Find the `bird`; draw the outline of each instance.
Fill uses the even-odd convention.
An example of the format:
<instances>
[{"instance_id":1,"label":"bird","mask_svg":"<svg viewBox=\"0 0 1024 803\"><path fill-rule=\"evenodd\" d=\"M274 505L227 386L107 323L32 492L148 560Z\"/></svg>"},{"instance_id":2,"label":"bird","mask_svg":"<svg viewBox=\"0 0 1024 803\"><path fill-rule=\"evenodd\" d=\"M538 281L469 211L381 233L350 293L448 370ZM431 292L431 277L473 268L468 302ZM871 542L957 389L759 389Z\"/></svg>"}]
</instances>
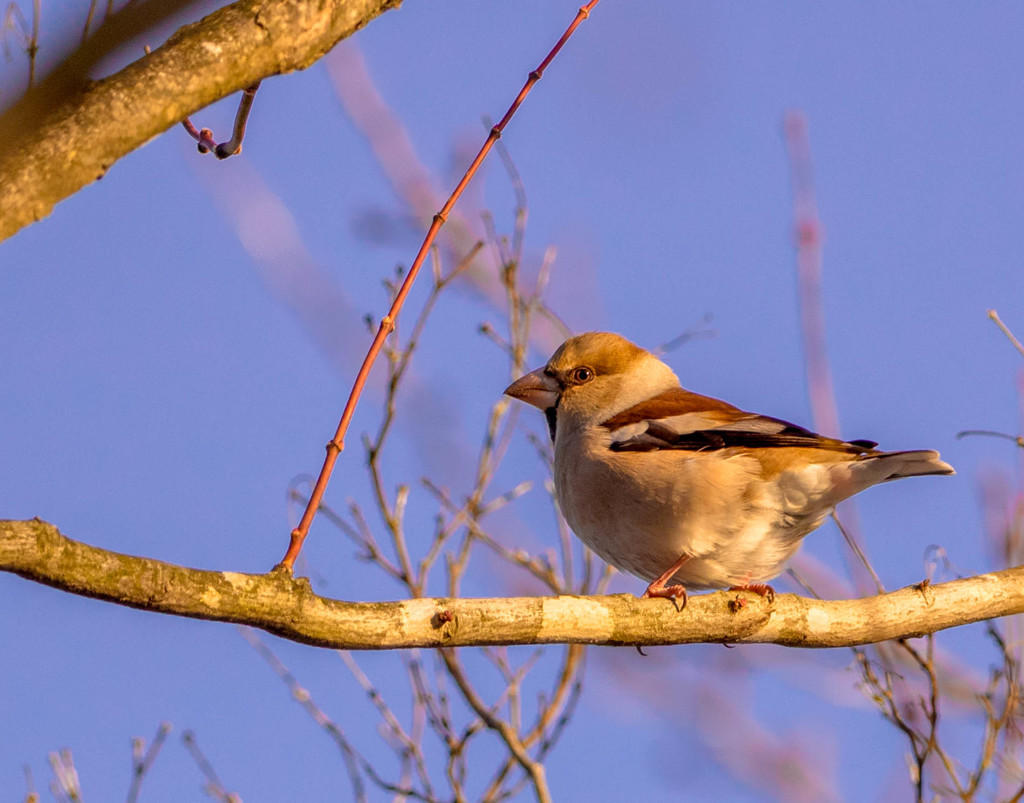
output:
<instances>
[{"instance_id":1,"label":"bird","mask_svg":"<svg viewBox=\"0 0 1024 803\"><path fill-rule=\"evenodd\" d=\"M874 441L832 439L777 418L746 412L731 404L684 389L672 369L651 352L612 332L589 332L566 339L544 366L515 380L503 393L540 409L545 414L554 450L553 478L556 498L567 523L584 544L613 567L649 582L643 597L670 598L679 610L686 605L687 589L751 591L773 601L775 592L768 582L781 573L804 539L824 521L838 503L873 485L917 475L952 475L956 471L933 450L881 452Z\"/></svg>"}]
</instances>

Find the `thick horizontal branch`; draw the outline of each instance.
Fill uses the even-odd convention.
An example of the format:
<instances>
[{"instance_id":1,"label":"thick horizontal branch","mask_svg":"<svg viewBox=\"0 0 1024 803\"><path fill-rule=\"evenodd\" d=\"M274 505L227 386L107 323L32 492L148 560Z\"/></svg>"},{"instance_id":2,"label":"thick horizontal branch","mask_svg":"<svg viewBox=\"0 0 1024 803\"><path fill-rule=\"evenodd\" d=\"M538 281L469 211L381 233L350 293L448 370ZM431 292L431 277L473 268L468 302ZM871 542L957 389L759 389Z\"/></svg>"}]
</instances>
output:
<instances>
[{"instance_id":1,"label":"thick horizontal branch","mask_svg":"<svg viewBox=\"0 0 1024 803\"><path fill-rule=\"evenodd\" d=\"M56 203L103 176L116 161L201 108L268 77L308 67L337 44L389 8L396 7L401 0L240 0L176 32L164 45L102 81L86 82L83 75L64 81L72 90L58 101L44 104L52 111L38 124L31 110L40 106L33 92L0 119L0 240L48 214ZM37 92L51 91L49 84Z\"/></svg>"},{"instance_id":2,"label":"thick horizontal branch","mask_svg":"<svg viewBox=\"0 0 1024 803\"><path fill-rule=\"evenodd\" d=\"M489 599L422 599L377 603L339 601L316 595L305 579L294 579L282 571L259 575L197 570L109 551L70 540L46 522L0 521L0 569L69 592L158 613L250 625L303 644L346 649L381 649L558 643L617 645L651 645L707 642L770 643L796 647L843 647L916 636L974 622L1024 612L1024 566L935 585L918 585L874 597L842 601L819 601L782 593L772 602L747 593L723 592L691 597L685 609L677 612L670 601L621 595L593 597L541 597Z\"/></svg>"}]
</instances>

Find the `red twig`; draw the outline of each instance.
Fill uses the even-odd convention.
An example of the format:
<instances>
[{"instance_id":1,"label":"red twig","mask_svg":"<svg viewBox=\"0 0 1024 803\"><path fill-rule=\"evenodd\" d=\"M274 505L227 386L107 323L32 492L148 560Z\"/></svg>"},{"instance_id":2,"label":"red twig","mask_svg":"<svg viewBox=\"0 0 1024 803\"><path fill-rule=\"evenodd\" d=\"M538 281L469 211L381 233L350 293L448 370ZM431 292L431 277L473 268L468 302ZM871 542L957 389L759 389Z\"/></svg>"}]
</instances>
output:
<instances>
[{"instance_id":1,"label":"red twig","mask_svg":"<svg viewBox=\"0 0 1024 803\"><path fill-rule=\"evenodd\" d=\"M326 446L327 455L299 525L292 531L288 549L279 566L291 571L321 501L338 455L344 448L344 439L368 376L386 338L393 331L397 317L440 228L488 153L544 71L583 21L589 17L590 12L599 0L591 0L579 9L574 19L548 54L536 69L530 73L526 82L500 121L492 127L486 140L462 178L440 211L436 215L390 309L381 321L377 332L355 380L334 437Z\"/></svg>"}]
</instances>

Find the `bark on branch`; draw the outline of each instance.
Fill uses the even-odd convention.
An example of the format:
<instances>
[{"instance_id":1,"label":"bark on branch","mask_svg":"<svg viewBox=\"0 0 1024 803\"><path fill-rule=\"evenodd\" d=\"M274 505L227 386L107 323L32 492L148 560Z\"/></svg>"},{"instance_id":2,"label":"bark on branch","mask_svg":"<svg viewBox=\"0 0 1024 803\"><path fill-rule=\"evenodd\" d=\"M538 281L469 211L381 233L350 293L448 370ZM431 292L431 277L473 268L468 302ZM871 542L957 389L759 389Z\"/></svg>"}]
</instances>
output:
<instances>
[{"instance_id":1,"label":"bark on branch","mask_svg":"<svg viewBox=\"0 0 1024 803\"><path fill-rule=\"evenodd\" d=\"M389 8L396 7L401 0L241 0L177 31L163 46L111 76L91 83L78 74L74 83L56 82L72 89L61 97L41 105L54 110L39 122L31 110L40 107L36 94L53 90L47 82L0 118L0 234L0 241L49 214L56 203L103 176L115 161L201 108L272 75L304 69L326 54L332 47Z\"/></svg>"},{"instance_id":2,"label":"bark on branch","mask_svg":"<svg viewBox=\"0 0 1024 803\"><path fill-rule=\"evenodd\" d=\"M652 645L708 642L771 643L795 647L843 647L916 636L960 625L1024 612L1024 566L935 585L915 585L879 596L843 601L818 601L787 594L777 595L773 603L744 592L744 606L736 607L737 592L723 592L691 597L685 609L679 613L667 599L640 600L630 595L483 599L419 599L391 602L345 602L315 595L306 579L295 579L281 571L258 575L198 570L100 549L66 538L55 526L39 521L0 521L0 569L72 593L158 613L250 625L300 643L343 649L382 649L559 643L615 645Z\"/></svg>"}]
</instances>

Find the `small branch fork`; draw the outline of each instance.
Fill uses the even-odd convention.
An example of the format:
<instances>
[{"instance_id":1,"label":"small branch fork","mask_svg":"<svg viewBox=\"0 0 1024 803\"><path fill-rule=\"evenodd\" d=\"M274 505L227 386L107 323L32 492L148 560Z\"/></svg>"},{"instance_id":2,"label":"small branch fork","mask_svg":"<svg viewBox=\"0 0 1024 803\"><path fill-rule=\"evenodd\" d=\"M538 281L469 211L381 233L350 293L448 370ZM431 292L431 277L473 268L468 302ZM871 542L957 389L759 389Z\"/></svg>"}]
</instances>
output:
<instances>
[{"instance_id":1,"label":"small branch fork","mask_svg":"<svg viewBox=\"0 0 1024 803\"><path fill-rule=\"evenodd\" d=\"M500 121L492 127L486 140L462 178L433 221L389 311L380 322L378 330L357 375L334 437L327 445L325 461L310 495L309 501L297 527L292 531L288 548L278 567L291 572L321 501L338 456L344 448L344 439L365 384L385 340L395 327L395 322L438 233L452 209L485 158L535 84L548 66L599 0L591 0L580 8L572 22L537 68L529 74L527 81Z\"/></svg>"},{"instance_id":2,"label":"small branch fork","mask_svg":"<svg viewBox=\"0 0 1024 803\"><path fill-rule=\"evenodd\" d=\"M375 535L368 512L350 499L347 516L322 503L318 512L355 544L357 556L400 585L402 596L420 600L442 585L433 580L444 568L443 594L458 599L474 553L485 547L507 568L527 573L556 595L578 595L605 590L608 575L596 576L588 553L578 573L567 527L559 526L563 549L561 563L551 549L543 556L506 548L485 521L496 511L520 498L532 485L527 481L501 493L491 489L516 427L516 409L505 400L497 400L492 407L476 459L476 472L469 488L454 492L423 477L422 483L439 504L431 539L418 539L414 547L406 541L405 518L413 488L406 482L391 488L385 478L385 454L398 411L399 389L408 377L423 334L443 292L468 271L490 258L504 292L506 337L489 323L479 327L508 361L509 376L522 375L532 325L549 311L542 297L554 256L550 248L530 289L520 284L527 211L525 192L500 139L494 146L508 171L516 201L512 236L500 236L489 213L483 212L486 240L477 241L447 270L435 244L429 255L433 281L408 332L401 326L382 344L380 362L384 364L382 415L376 435L363 435L365 463L383 533ZM581 695L585 647L572 643L538 670L539 659L554 652L540 646L520 661L503 648L487 647L470 655L447 649L436 650L432 674L416 652L403 658L410 690L409 724L387 703L385 687L378 687L347 650L340 653L343 661L380 715L379 732L398 764L388 777L362 756L339 722L332 720L265 644L246 628L246 637L288 685L309 714L341 750L358 801L367 799L370 784L395 799L434 803L469 800L470 774L487 779L483 793L474 799L493 803L522 797L528 786L539 803L552 800L544 762L563 733ZM446 607L432 607L428 615L434 631L455 628L457 612ZM384 280L388 307L393 303L406 272L399 267L393 279ZM498 670L501 690L496 693L489 682L478 688L479 672ZM292 489L288 498L305 508L309 496L297 489L303 478ZM503 570L488 559L487 580L502 582ZM443 776L431 773L430 765L444 766ZM505 580L521 587L522 576ZM274 581L294 582L278 573ZM497 755L489 742L498 741Z\"/></svg>"},{"instance_id":3,"label":"small branch fork","mask_svg":"<svg viewBox=\"0 0 1024 803\"><path fill-rule=\"evenodd\" d=\"M231 140L218 144L214 139L212 131L206 127L198 131L188 116L182 121L182 125L191 137L197 141L199 153L203 154L212 152L218 159L222 160L241 152L247 123L256 93L260 86L261 82L257 82L243 91L236 114Z\"/></svg>"}]
</instances>

